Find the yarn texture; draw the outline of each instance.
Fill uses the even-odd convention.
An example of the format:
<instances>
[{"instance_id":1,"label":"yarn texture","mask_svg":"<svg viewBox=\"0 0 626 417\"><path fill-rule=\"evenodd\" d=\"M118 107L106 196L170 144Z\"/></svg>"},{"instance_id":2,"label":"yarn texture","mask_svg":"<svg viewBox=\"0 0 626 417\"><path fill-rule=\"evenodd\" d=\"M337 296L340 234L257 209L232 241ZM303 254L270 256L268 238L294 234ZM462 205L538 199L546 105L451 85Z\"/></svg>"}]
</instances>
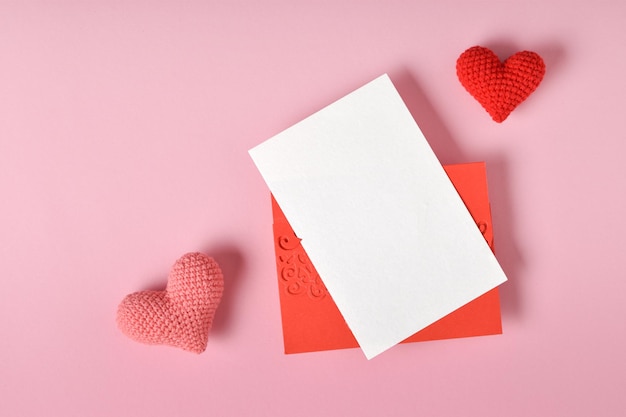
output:
<instances>
[{"instance_id":1,"label":"yarn texture","mask_svg":"<svg viewBox=\"0 0 626 417\"><path fill-rule=\"evenodd\" d=\"M543 60L537 53L529 51L521 51L511 56L503 62L490 49L479 46L475 46L468 49L459 56L456 65L457 76L464 87L485 109L491 116L493 120L499 123L503 122L516 107L525 100L539 85L545 75L545 65Z\"/></svg>"},{"instance_id":2,"label":"yarn texture","mask_svg":"<svg viewBox=\"0 0 626 417\"><path fill-rule=\"evenodd\" d=\"M120 304L117 311L117 324L121 331L132 339L142 343L171 345L191 352L200 353L206 349L215 312L222 297L224 286L223 274L217 262L212 258L200 253L188 253L176 261L169 274L167 285L165 291L142 291L127 295Z\"/></svg>"}]
</instances>

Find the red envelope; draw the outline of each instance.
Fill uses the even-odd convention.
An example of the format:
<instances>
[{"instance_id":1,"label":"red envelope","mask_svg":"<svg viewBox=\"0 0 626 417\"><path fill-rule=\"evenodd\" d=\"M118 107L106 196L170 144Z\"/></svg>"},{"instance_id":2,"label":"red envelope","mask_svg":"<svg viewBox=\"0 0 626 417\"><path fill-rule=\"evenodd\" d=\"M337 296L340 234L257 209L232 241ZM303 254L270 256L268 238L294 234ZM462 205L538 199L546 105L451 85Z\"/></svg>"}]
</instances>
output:
<instances>
[{"instance_id":1,"label":"red envelope","mask_svg":"<svg viewBox=\"0 0 626 417\"><path fill-rule=\"evenodd\" d=\"M272 195L272 204L274 223L273 227L285 354L358 347L358 343L351 332L280 208ZM406 339L403 343L432 340L498 334L502 333L498 288L495 288ZM487 187L485 163L473 163L443 166L445 170L493 252L493 238L491 216Z\"/></svg>"}]
</instances>

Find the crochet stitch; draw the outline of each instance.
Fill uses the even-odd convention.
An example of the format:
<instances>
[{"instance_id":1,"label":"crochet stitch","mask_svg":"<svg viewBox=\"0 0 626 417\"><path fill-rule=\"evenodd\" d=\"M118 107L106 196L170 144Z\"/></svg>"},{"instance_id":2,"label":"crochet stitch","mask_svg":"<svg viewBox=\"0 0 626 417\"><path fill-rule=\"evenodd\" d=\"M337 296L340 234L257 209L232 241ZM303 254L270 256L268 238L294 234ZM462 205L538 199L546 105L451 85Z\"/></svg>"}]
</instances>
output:
<instances>
[{"instance_id":1,"label":"crochet stitch","mask_svg":"<svg viewBox=\"0 0 626 417\"><path fill-rule=\"evenodd\" d=\"M117 311L117 323L122 332L132 339L147 344L164 344L178 347L191 352L200 353L206 349L209 333L215 313L221 299L224 287L224 283L222 271L214 259L200 253L188 253L176 261L169 274L167 285L165 291L142 291L127 295L120 304Z\"/></svg>"},{"instance_id":2,"label":"crochet stitch","mask_svg":"<svg viewBox=\"0 0 626 417\"><path fill-rule=\"evenodd\" d=\"M515 108L529 96L538 86L542 80L545 73L545 65L542 59L537 53L529 51L522 51L513 55L501 63L496 54L487 48L479 46L474 46L462 53L458 59L456 65L457 76L464 87L485 109L491 116L493 120L499 123L503 122Z\"/></svg>"}]
</instances>

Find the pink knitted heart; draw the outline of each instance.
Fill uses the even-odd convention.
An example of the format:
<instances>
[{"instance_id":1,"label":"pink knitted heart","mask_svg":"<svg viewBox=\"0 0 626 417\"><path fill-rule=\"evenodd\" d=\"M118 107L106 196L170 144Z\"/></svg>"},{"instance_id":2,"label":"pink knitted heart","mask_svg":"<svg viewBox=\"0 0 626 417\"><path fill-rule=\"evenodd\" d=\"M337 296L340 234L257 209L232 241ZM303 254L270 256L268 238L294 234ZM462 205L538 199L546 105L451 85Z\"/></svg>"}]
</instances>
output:
<instances>
[{"instance_id":1,"label":"pink knitted heart","mask_svg":"<svg viewBox=\"0 0 626 417\"><path fill-rule=\"evenodd\" d=\"M133 293L126 296L119 305L117 313L117 325L130 338L143 343L172 345L199 354L206 349L209 334L215 312L221 299L224 287L223 275L219 266L212 258L200 253L189 253L177 260L170 272L165 291L145 291Z\"/></svg>"}]
</instances>

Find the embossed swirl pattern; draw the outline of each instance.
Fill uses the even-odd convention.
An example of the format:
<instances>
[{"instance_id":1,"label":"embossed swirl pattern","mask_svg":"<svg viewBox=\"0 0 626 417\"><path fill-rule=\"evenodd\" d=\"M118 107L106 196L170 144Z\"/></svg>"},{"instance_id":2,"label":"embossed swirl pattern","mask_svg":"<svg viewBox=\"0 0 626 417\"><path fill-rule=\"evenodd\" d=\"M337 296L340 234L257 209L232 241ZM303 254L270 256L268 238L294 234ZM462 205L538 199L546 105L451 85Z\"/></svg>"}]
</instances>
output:
<instances>
[{"instance_id":1,"label":"embossed swirl pattern","mask_svg":"<svg viewBox=\"0 0 626 417\"><path fill-rule=\"evenodd\" d=\"M286 292L291 295L306 295L313 299L322 299L326 296L327 291L318 274L315 270L310 260L301 246L298 238L294 236L287 236L283 235L278 238L278 246L285 251L278 256L280 273L280 277L283 281Z\"/></svg>"}]
</instances>

